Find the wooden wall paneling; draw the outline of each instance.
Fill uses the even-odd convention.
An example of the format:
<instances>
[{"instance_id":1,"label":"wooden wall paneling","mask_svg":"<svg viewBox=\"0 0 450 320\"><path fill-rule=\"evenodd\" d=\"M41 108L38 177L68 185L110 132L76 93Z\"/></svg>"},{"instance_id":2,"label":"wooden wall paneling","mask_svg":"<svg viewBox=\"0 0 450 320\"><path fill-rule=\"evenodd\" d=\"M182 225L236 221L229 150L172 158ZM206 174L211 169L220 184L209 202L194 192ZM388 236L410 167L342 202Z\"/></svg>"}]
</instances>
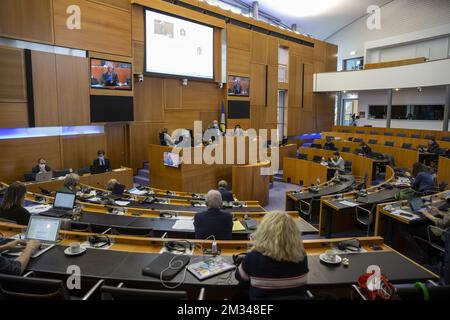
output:
<instances>
[{"instance_id":1,"label":"wooden wall paneling","mask_svg":"<svg viewBox=\"0 0 450 320\"><path fill-rule=\"evenodd\" d=\"M23 128L29 126L28 115L28 108L27 103L4 102L0 102L0 128Z\"/></svg>"},{"instance_id":2,"label":"wooden wall paneling","mask_svg":"<svg viewBox=\"0 0 450 320\"><path fill-rule=\"evenodd\" d=\"M440 157L439 160L438 170L437 177L438 183L440 183L443 181L450 185L450 159L442 157Z\"/></svg>"},{"instance_id":3,"label":"wooden wall paneling","mask_svg":"<svg viewBox=\"0 0 450 320\"><path fill-rule=\"evenodd\" d=\"M50 44L53 44L54 40L53 31L53 23L52 0L42 0L38 1L22 0L2 0L0 3L0 35L6 37L33 41Z\"/></svg>"},{"instance_id":4,"label":"wooden wall paneling","mask_svg":"<svg viewBox=\"0 0 450 320\"><path fill-rule=\"evenodd\" d=\"M130 11L131 9L131 4L129 0L88 0L88 1L101 4L103 5L110 6L125 10L126 11Z\"/></svg>"},{"instance_id":5,"label":"wooden wall paneling","mask_svg":"<svg viewBox=\"0 0 450 320\"><path fill-rule=\"evenodd\" d=\"M251 104L260 106L265 105L266 101L266 65L253 63L251 64L250 83L250 98Z\"/></svg>"},{"instance_id":6,"label":"wooden wall paneling","mask_svg":"<svg viewBox=\"0 0 450 320\"><path fill-rule=\"evenodd\" d=\"M133 41L133 72L136 74L144 74L145 64L144 58L145 50L145 46L143 42Z\"/></svg>"},{"instance_id":7,"label":"wooden wall paneling","mask_svg":"<svg viewBox=\"0 0 450 320\"><path fill-rule=\"evenodd\" d=\"M82 0L53 0L54 18L55 40L55 45L119 55L128 56L132 56L131 31L131 12L121 9L94 2ZM69 30L66 25L67 17L66 8L71 5L78 5L82 11L80 29Z\"/></svg>"},{"instance_id":8,"label":"wooden wall paneling","mask_svg":"<svg viewBox=\"0 0 450 320\"><path fill-rule=\"evenodd\" d=\"M293 54L289 51L289 78L288 103L290 107L301 107L302 83L302 65L298 56Z\"/></svg>"},{"instance_id":9,"label":"wooden wall paneling","mask_svg":"<svg viewBox=\"0 0 450 320\"><path fill-rule=\"evenodd\" d=\"M0 83L0 102L27 102L27 93L26 76L25 57L24 50L13 48L0 46L0 68L1 72Z\"/></svg>"},{"instance_id":10,"label":"wooden wall paneling","mask_svg":"<svg viewBox=\"0 0 450 320\"><path fill-rule=\"evenodd\" d=\"M266 109L266 107L264 106L251 105L251 128L258 130L265 127ZM238 120L242 120L240 119L235 119Z\"/></svg>"},{"instance_id":11,"label":"wooden wall paneling","mask_svg":"<svg viewBox=\"0 0 450 320\"><path fill-rule=\"evenodd\" d=\"M164 123L135 122L128 125L129 147L130 167L136 170L143 167L143 163L149 160L148 146L151 144L159 144L159 138L158 134L164 127Z\"/></svg>"},{"instance_id":12,"label":"wooden wall paneling","mask_svg":"<svg viewBox=\"0 0 450 320\"><path fill-rule=\"evenodd\" d=\"M194 121L201 121L201 112L196 110L165 110L165 125L170 132L176 129L180 128L193 129ZM203 131L208 127L209 123L203 123ZM218 118L219 112L217 111L216 115L216 119Z\"/></svg>"},{"instance_id":13,"label":"wooden wall paneling","mask_svg":"<svg viewBox=\"0 0 450 320\"><path fill-rule=\"evenodd\" d=\"M334 123L335 111L335 97L333 94L319 93L314 93L314 97L316 112L317 131L330 131Z\"/></svg>"},{"instance_id":14,"label":"wooden wall paneling","mask_svg":"<svg viewBox=\"0 0 450 320\"><path fill-rule=\"evenodd\" d=\"M297 107L288 107L287 112L287 134L288 136L292 136L296 135L300 133L301 110L301 109Z\"/></svg>"},{"instance_id":15,"label":"wooden wall paneling","mask_svg":"<svg viewBox=\"0 0 450 320\"><path fill-rule=\"evenodd\" d=\"M251 34L252 38L251 55L251 62L253 63L257 63L265 65L268 64L268 49L269 37L258 32L252 31Z\"/></svg>"},{"instance_id":16,"label":"wooden wall paneling","mask_svg":"<svg viewBox=\"0 0 450 320\"><path fill-rule=\"evenodd\" d=\"M0 149L2 153L2 157L0 157L0 180L9 183L16 181L24 181L24 172L31 172L32 167L36 164L39 157L44 157L52 168L53 169L61 169L60 144L59 137L40 137L38 138L32 138L14 139L0 140Z\"/></svg>"},{"instance_id":17,"label":"wooden wall paneling","mask_svg":"<svg viewBox=\"0 0 450 320\"><path fill-rule=\"evenodd\" d=\"M227 47L247 51L251 51L252 43L252 34L251 30L230 24L227 24Z\"/></svg>"},{"instance_id":18,"label":"wooden wall paneling","mask_svg":"<svg viewBox=\"0 0 450 320\"><path fill-rule=\"evenodd\" d=\"M146 77L142 83L136 83L135 88L134 107L135 121L163 122L164 120L163 94L164 90L164 81L162 78Z\"/></svg>"},{"instance_id":19,"label":"wooden wall paneling","mask_svg":"<svg viewBox=\"0 0 450 320\"><path fill-rule=\"evenodd\" d=\"M110 160L113 168L118 168L121 166L127 166L129 165L127 157L128 153L127 154L128 148L127 125L123 123L118 123L114 124L108 124L105 126L106 144L108 152L107 156Z\"/></svg>"},{"instance_id":20,"label":"wooden wall paneling","mask_svg":"<svg viewBox=\"0 0 450 320\"><path fill-rule=\"evenodd\" d=\"M63 136L61 138L61 145L63 157L62 162L63 168L71 168L75 171L78 168L89 167L97 157L97 151L101 149L105 151L108 158L108 151L106 141L106 134L93 134L91 135Z\"/></svg>"},{"instance_id":21,"label":"wooden wall paneling","mask_svg":"<svg viewBox=\"0 0 450 320\"><path fill-rule=\"evenodd\" d=\"M250 68L251 56L250 52L238 49L232 48L227 48L227 66L228 70L227 71L229 75L246 75L250 74Z\"/></svg>"},{"instance_id":22,"label":"wooden wall paneling","mask_svg":"<svg viewBox=\"0 0 450 320\"><path fill-rule=\"evenodd\" d=\"M328 72L337 71L337 67L338 47L335 45L327 43L326 46L325 66L325 71Z\"/></svg>"},{"instance_id":23,"label":"wooden wall paneling","mask_svg":"<svg viewBox=\"0 0 450 320\"><path fill-rule=\"evenodd\" d=\"M179 79L174 79L168 78L164 80L165 88L165 95L164 93L165 101L165 109L181 109L182 107L182 86Z\"/></svg>"},{"instance_id":24,"label":"wooden wall paneling","mask_svg":"<svg viewBox=\"0 0 450 320\"><path fill-rule=\"evenodd\" d=\"M304 110L311 111L313 107L313 76L314 68L313 64L305 62L304 67L304 84L303 89L304 87L303 108Z\"/></svg>"},{"instance_id":25,"label":"wooden wall paneling","mask_svg":"<svg viewBox=\"0 0 450 320\"><path fill-rule=\"evenodd\" d=\"M57 87L60 124L66 126L86 125L90 124L90 107L89 84L89 60L86 58L62 55L56 55Z\"/></svg>"},{"instance_id":26,"label":"wooden wall paneling","mask_svg":"<svg viewBox=\"0 0 450 320\"><path fill-rule=\"evenodd\" d=\"M187 86L182 86L182 95L181 93L182 107L183 109L200 110L215 110L220 111L221 103L223 95L222 89L219 89L216 83L209 82L195 81L189 81ZM168 91L167 94L171 94Z\"/></svg>"},{"instance_id":27,"label":"wooden wall paneling","mask_svg":"<svg viewBox=\"0 0 450 320\"><path fill-rule=\"evenodd\" d=\"M278 50L279 46L278 42L278 38L273 37L271 36L267 36L268 38L268 63L270 66L274 66L278 67Z\"/></svg>"},{"instance_id":28,"label":"wooden wall paneling","mask_svg":"<svg viewBox=\"0 0 450 320\"><path fill-rule=\"evenodd\" d=\"M298 119L299 126L297 134L309 133L316 132L316 119L315 114L313 110L301 110L301 113Z\"/></svg>"},{"instance_id":29,"label":"wooden wall paneling","mask_svg":"<svg viewBox=\"0 0 450 320\"><path fill-rule=\"evenodd\" d=\"M145 40L145 23L144 10L142 6L138 5L132 5L132 40L135 41L144 42Z\"/></svg>"},{"instance_id":30,"label":"wooden wall paneling","mask_svg":"<svg viewBox=\"0 0 450 320\"><path fill-rule=\"evenodd\" d=\"M268 79L267 90L267 104L265 110L265 122L270 123L277 123L277 116L278 94L278 67L272 66L268 66L267 70L268 74L267 79Z\"/></svg>"},{"instance_id":31,"label":"wooden wall paneling","mask_svg":"<svg viewBox=\"0 0 450 320\"><path fill-rule=\"evenodd\" d=\"M58 126L59 124L58 98L57 94L56 69L56 55L51 53L32 51L31 55L32 63L33 87L34 98L35 126Z\"/></svg>"}]
</instances>

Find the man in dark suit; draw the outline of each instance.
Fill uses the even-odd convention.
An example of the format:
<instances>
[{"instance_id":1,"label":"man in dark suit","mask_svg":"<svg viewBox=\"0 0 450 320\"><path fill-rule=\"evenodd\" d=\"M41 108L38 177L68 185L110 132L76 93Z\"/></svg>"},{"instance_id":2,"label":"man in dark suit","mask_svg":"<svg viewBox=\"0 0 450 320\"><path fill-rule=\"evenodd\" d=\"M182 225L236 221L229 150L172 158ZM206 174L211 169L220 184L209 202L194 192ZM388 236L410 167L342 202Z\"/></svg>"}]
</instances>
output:
<instances>
[{"instance_id":1,"label":"man in dark suit","mask_svg":"<svg viewBox=\"0 0 450 320\"><path fill-rule=\"evenodd\" d=\"M97 152L98 158L93 161L93 166L97 168L105 168L107 172L112 170L109 159L105 158L105 152L104 150L100 150Z\"/></svg>"},{"instance_id":2,"label":"man in dark suit","mask_svg":"<svg viewBox=\"0 0 450 320\"><path fill-rule=\"evenodd\" d=\"M217 190L210 190L206 196L206 203L208 210L203 212L197 213L194 218L195 235L196 239L205 239L209 237L213 237L217 240L231 240L232 238L233 219L231 214L220 210L222 203L222 198L220 194Z\"/></svg>"},{"instance_id":3,"label":"man in dark suit","mask_svg":"<svg viewBox=\"0 0 450 320\"><path fill-rule=\"evenodd\" d=\"M46 164L46 160L43 158L39 158L38 161L37 165L35 165L32 169L32 173L33 179L35 179L37 174L43 172L41 173L49 172L51 171L51 167Z\"/></svg>"},{"instance_id":4,"label":"man in dark suit","mask_svg":"<svg viewBox=\"0 0 450 320\"><path fill-rule=\"evenodd\" d=\"M228 191L228 184L225 180L221 180L218 184L218 190L220 193L222 197L222 201L229 202L235 201L234 200L234 198L232 192Z\"/></svg>"},{"instance_id":5,"label":"man in dark suit","mask_svg":"<svg viewBox=\"0 0 450 320\"><path fill-rule=\"evenodd\" d=\"M114 71L114 67L110 66L108 66L107 71L102 74L102 84L105 86L117 86L119 82L118 74L115 72Z\"/></svg>"}]
</instances>

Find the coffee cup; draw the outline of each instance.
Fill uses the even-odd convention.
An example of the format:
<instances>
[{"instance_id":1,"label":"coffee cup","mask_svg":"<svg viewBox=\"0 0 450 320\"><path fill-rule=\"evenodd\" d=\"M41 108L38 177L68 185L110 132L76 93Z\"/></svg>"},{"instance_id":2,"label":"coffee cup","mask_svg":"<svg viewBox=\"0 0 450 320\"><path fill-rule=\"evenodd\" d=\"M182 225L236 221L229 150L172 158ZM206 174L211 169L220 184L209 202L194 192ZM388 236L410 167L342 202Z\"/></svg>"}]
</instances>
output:
<instances>
[{"instance_id":1,"label":"coffee cup","mask_svg":"<svg viewBox=\"0 0 450 320\"><path fill-rule=\"evenodd\" d=\"M336 254L335 250L330 249L325 252L326 258L331 261L335 261L336 259Z\"/></svg>"},{"instance_id":2,"label":"coffee cup","mask_svg":"<svg viewBox=\"0 0 450 320\"><path fill-rule=\"evenodd\" d=\"M74 254L81 252L82 248L81 249L81 244L79 242L75 242L70 244L70 251L73 255Z\"/></svg>"}]
</instances>

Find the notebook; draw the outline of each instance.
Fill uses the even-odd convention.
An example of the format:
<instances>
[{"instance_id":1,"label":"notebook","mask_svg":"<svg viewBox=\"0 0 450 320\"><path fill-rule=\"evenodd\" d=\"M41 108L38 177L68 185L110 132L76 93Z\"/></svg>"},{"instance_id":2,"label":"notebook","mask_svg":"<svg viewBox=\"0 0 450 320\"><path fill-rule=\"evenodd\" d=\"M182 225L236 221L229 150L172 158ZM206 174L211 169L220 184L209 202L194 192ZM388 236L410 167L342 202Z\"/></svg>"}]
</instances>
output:
<instances>
[{"instance_id":1,"label":"notebook","mask_svg":"<svg viewBox=\"0 0 450 320\"><path fill-rule=\"evenodd\" d=\"M186 269L191 272L197 279L202 280L213 277L220 274L227 272L236 268L236 266L231 262L230 262L219 256L208 258L202 261L191 264Z\"/></svg>"},{"instance_id":2,"label":"notebook","mask_svg":"<svg viewBox=\"0 0 450 320\"><path fill-rule=\"evenodd\" d=\"M190 257L186 255L177 255L169 252L165 252L161 254L142 270L143 274L148 276L155 277L159 279L162 277L163 280L170 280L174 278L190 261Z\"/></svg>"},{"instance_id":3,"label":"notebook","mask_svg":"<svg viewBox=\"0 0 450 320\"><path fill-rule=\"evenodd\" d=\"M233 226L232 230L233 232L238 231L245 231L246 229L241 222L237 220L238 221L233 221Z\"/></svg>"}]
</instances>

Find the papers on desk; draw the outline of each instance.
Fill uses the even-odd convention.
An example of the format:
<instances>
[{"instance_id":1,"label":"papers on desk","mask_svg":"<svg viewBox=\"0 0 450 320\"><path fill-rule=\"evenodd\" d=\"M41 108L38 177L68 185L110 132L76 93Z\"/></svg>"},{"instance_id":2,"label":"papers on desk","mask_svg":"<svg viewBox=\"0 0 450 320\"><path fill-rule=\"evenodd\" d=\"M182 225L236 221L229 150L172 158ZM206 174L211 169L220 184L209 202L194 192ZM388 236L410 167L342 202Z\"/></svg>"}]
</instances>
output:
<instances>
[{"instance_id":1,"label":"papers on desk","mask_svg":"<svg viewBox=\"0 0 450 320\"><path fill-rule=\"evenodd\" d=\"M193 219L189 220L181 219L177 220L176 221L172 227L172 229L177 230L195 230L194 226L194 222Z\"/></svg>"},{"instance_id":2,"label":"papers on desk","mask_svg":"<svg viewBox=\"0 0 450 320\"><path fill-rule=\"evenodd\" d=\"M177 216L175 217L174 218L174 219L183 220L193 220L193 217L191 216Z\"/></svg>"},{"instance_id":3,"label":"papers on desk","mask_svg":"<svg viewBox=\"0 0 450 320\"><path fill-rule=\"evenodd\" d=\"M244 231L246 230L242 223L238 220L233 222L233 226L232 230L233 232L236 231Z\"/></svg>"},{"instance_id":4,"label":"papers on desk","mask_svg":"<svg viewBox=\"0 0 450 320\"><path fill-rule=\"evenodd\" d=\"M101 202L101 198L97 197L91 197L93 198L88 198L89 201L92 202L96 203Z\"/></svg>"},{"instance_id":5,"label":"papers on desk","mask_svg":"<svg viewBox=\"0 0 450 320\"><path fill-rule=\"evenodd\" d=\"M355 207L359 205L358 204L350 201L344 200L343 201L339 201L339 203L345 206L351 207Z\"/></svg>"},{"instance_id":6,"label":"papers on desk","mask_svg":"<svg viewBox=\"0 0 450 320\"><path fill-rule=\"evenodd\" d=\"M114 203L119 206L126 206L131 203L130 202L130 201L115 201Z\"/></svg>"},{"instance_id":7,"label":"papers on desk","mask_svg":"<svg viewBox=\"0 0 450 320\"><path fill-rule=\"evenodd\" d=\"M29 206L24 208L29 212L29 213L33 215L34 214L39 214L43 212L45 212L51 209L53 207L50 205L35 205L33 206Z\"/></svg>"},{"instance_id":8,"label":"papers on desk","mask_svg":"<svg viewBox=\"0 0 450 320\"><path fill-rule=\"evenodd\" d=\"M391 214L397 215L401 217L411 221L411 220L415 220L420 219L420 216L417 215L405 210L399 209L392 211Z\"/></svg>"},{"instance_id":9,"label":"papers on desk","mask_svg":"<svg viewBox=\"0 0 450 320\"><path fill-rule=\"evenodd\" d=\"M145 190L140 190L136 188L133 188L128 191L130 194L137 195L146 195L147 193L147 191Z\"/></svg>"}]
</instances>

